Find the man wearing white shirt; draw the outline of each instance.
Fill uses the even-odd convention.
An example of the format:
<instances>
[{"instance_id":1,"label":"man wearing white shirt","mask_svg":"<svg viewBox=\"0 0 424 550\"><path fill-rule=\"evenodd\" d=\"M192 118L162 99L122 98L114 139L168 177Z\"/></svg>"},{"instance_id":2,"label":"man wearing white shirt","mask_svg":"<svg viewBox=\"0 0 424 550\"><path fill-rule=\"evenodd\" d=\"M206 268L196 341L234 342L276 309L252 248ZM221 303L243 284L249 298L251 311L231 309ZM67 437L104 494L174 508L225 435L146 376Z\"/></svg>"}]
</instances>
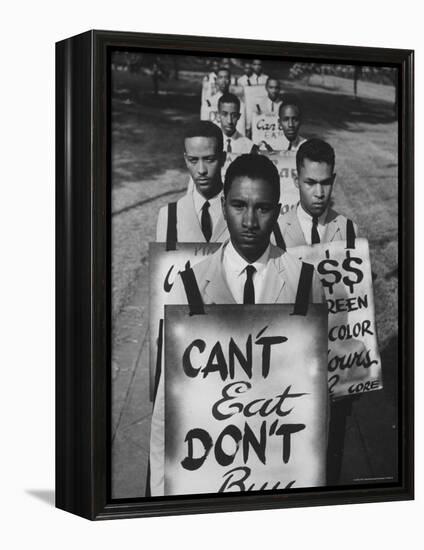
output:
<instances>
[{"instance_id":1,"label":"man wearing white shirt","mask_svg":"<svg viewBox=\"0 0 424 550\"><path fill-rule=\"evenodd\" d=\"M222 67L218 70L216 84L217 92L212 96L208 97L202 105L201 112L201 120L210 120L219 126L218 111L218 103L220 98L225 94L229 93L229 89L231 81L231 74L228 68ZM240 116L237 123L237 129L243 136L245 133L245 129L246 125L245 120L245 108L244 103L240 101L240 106L239 108Z\"/></svg>"},{"instance_id":2,"label":"man wearing white shirt","mask_svg":"<svg viewBox=\"0 0 424 550\"><path fill-rule=\"evenodd\" d=\"M279 110L282 103L280 96L281 89L280 84L278 79L270 76L266 82L266 86L267 96L260 101L257 106L257 110L258 114L271 114L277 117L279 116Z\"/></svg>"},{"instance_id":3,"label":"man wearing white shirt","mask_svg":"<svg viewBox=\"0 0 424 550\"><path fill-rule=\"evenodd\" d=\"M227 155L232 153L237 154L251 153L254 144L251 140L241 134L236 127L241 115L240 112L240 101L237 96L227 93L219 97L218 106L218 119L223 133L224 145L224 149Z\"/></svg>"},{"instance_id":4,"label":"man wearing white shirt","mask_svg":"<svg viewBox=\"0 0 424 550\"><path fill-rule=\"evenodd\" d=\"M244 64L244 74L240 77L238 78L237 83L239 85L244 87L249 86L253 86L253 77L252 79L253 73L252 66L250 61L245 61Z\"/></svg>"},{"instance_id":5,"label":"man wearing white shirt","mask_svg":"<svg viewBox=\"0 0 424 550\"><path fill-rule=\"evenodd\" d=\"M287 95L282 97L282 103L279 108L279 123L283 130L284 134L284 142L279 150L284 151L289 151L292 153L296 153L301 144L306 141L305 138L301 137L299 133L302 121L301 109L299 101L294 95Z\"/></svg>"},{"instance_id":6,"label":"man wearing white shirt","mask_svg":"<svg viewBox=\"0 0 424 550\"><path fill-rule=\"evenodd\" d=\"M335 154L332 146L320 139L311 139L304 142L299 148L296 155L296 161L297 175L295 183L299 190L300 201L296 207L278 219L278 223L280 232L286 247L293 247L303 245L310 245L325 242L337 241L346 239L348 228L348 219L331 208L330 203L336 175L334 171L335 161ZM350 222L356 236L358 236L358 229L355 223Z\"/></svg>"},{"instance_id":7,"label":"man wearing white shirt","mask_svg":"<svg viewBox=\"0 0 424 550\"><path fill-rule=\"evenodd\" d=\"M228 226L230 237L216 252L190 269L198 290L197 294L204 304L224 304L295 303L300 288L307 293L307 301L317 303L323 302L323 292L321 284L312 266L306 264L270 243L270 236L280 211L280 185L278 172L274 164L266 157L254 154L239 156L228 168L225 179L222 207ZM150 455L150 491L152 496L164 495L164 418L164 377L160 375L152 417ZM168 303L173 304L186 304L188 300L182 272L175 282ZM303 271L309 271L310 277L306 290L300 283Z\"/></svg>"},{"instance_id":8,"label":"man wearing white shirt","mask_svg":"<svg viewBox=\"0 0 424 550\"><path fill-rule=\"evenodd\" d=\"M252 67L253 73L251 81L252 81L253 85L265 85L267 81L268 77L268 75L262 73L262 61L259 59L253 59L252 62Z\"/></svg>"},{"instance_id":9,"label":"man wearing white shirt","mask_svg":"<svg viewBox=\"0 0 424 550\"><path fill-rule=\"evenodd\" d=\"M223 186L221 172L226 156L223 150L223 140L221 131L213 122L199 121L187 129L184 140L185 151L184 156L187 167L194 185L181 199L162 208L159 212L157 224L156 241L175 244L177 242L223 242L228 236L227 230L220 203Z\"/></svg>"}]
</instances>

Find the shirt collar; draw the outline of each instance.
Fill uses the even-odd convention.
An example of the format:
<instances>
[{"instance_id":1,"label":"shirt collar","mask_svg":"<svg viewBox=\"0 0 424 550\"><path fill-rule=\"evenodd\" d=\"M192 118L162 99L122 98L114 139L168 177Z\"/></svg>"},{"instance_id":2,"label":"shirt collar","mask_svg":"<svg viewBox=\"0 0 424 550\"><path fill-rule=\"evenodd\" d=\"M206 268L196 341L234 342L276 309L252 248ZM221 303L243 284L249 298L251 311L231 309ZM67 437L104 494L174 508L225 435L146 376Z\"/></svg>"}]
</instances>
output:
<instances>
[{"instance_id":1,"label":"shirt collar","mask_svg":"<svg viewBox=\"0 0 424 550\"><path fill-rule=\"evenodd\" d=\"M255 267L257 273L262 272L266 267L267 263L269 259L270 251L270 243L260 258L251 264L244 259L240 255L236 250L230 240L227 245L225 251L226 258L226 262L228 267L235 275L240 276L244 272L247 265L251 265Z\"/></svg>"},{"instance_id":2,"label":"shirt collar","mask_svg":"<svg viewBox=\"0 0 424 550\"><path fill-rule=\"evenodd\" d=\"M214 197L210 199L205 199L198 191L194 183L193 192L193 200L196 213L199 214L202 210L204 204L207 200L210 204L210 206L213 210L216 206L220 206L221 201L222 191L220 192Z\"/></svg>"},{"instance_id":3,"label":"shirt collar","mask_svg":"<svg viewBox=\"0 0 424 550\"><path fill-rule=\"evenodd\" d=\"M297 208L297 215L299 219L299 221L303 222L312 223L313 221L312 216L304 210L300 202L299 201ZM318 219L318 224L321 225L325 225L325 221L327 216L328 206L323 213Z\"/></svg>"},{"instance_id":4,"label":"shirt collar","mask_svg":"<svg viewBox=\"0 0 424 550\"><path fill-rule=\"evenodd\" d=\"M227 135L223 133L224 144L225 146L228 142L228 138L229 139L232 141L239 139L240 136L241 138L241 134L237 131L239 130L235 130L235 131L231 136L227 136ZM225 150L225 147L224 148Z\"/></svg>"}]
</instances>

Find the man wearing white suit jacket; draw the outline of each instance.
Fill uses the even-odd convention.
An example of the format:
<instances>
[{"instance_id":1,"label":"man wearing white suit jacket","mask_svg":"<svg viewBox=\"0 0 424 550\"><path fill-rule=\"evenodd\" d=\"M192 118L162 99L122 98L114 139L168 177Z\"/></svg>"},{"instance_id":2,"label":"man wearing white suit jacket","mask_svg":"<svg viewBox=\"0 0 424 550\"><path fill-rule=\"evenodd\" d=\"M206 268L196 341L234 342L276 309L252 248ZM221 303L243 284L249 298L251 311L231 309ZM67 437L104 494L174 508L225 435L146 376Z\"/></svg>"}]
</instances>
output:
<instances>
[{"instance_id":1,"label":"man wearing white suit jacket","mask_svg":"<svg viewBox=\"0 0 424 550\"><path fill-rule=\"evenodd\" d=\"M194 185L181 199L162 208L159 212L157 224L156 237L156 242L222 242L228 238L227 226L222 213L221 204L221 198L223 186L221 175L221 169L224 164L226 155L223 151L223 138L221 130L214 123L207 121L200 121L187 128L184 139L184 156L187 167Z\"/></svg>"},{"instance_id":2,"label":"man wearing white suit jacket","mask_svg":"<svg viewBox=\"0 0 424 550\"><path fill-rule=\"evenodd\" d=\"M331 208L330 204L333 187L336 176L334 172L335 156L333 148L327 143L319 139L311 139L304 142L299 148L296 154L297 177L295 183L299 190L300 201L297 206L279 218L276 237L276 241L279 246L291 247L343 240L347 239L349 231L354 236L358 236L358 229L356 224ZM281 237L284 242L282 245Z\"/></svg>"},{"instance_id":3,"label":"man wearing white suit jacket","mask_svg":"<svg viewBox=\"0 0 424 550\"><path fill-rule=\"evenodd\" d=\"M279 173L273 163L266 157L254 154L244 154L235 159L226 172L222 207L228 226L230 237L216 252L194 266L183 271L176 280L168 303L195 306L206 304L224 304L297 303L299 298L306 304L313 302L319 303L325 301L322 287L312 265L304 263L277 247L270 244L270 235L280 211L279 197L280 193ZM164 378L160 375L152 417L150 454L150 490L152 496L164 495L164 464L165 458L164 435L165 411Z\"/></svg>"}]
</instances>

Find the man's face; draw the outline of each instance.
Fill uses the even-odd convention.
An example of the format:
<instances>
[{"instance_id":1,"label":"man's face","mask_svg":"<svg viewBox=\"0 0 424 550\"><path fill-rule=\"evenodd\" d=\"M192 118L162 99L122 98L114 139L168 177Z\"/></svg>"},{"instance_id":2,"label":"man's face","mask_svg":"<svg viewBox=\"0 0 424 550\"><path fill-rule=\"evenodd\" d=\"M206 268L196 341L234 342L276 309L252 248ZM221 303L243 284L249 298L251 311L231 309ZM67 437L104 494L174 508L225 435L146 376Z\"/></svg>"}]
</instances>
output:
<instances>
[{"instance_id":1,"label":"man's face","mask_svg":"<svg viewBox=\"0 0 424 550\"><path fill-rule=\"evenodd\" d=\"M249 77L252 75L252 67L250 62L246 63L244 63L244 74Z\"/></svg>"},{"instance_id":2,"label":"man's face","mask_svg":"<svg viewBox=\"0 0 424 550\"><path fill-rule=\"evenodd\" d=\"M267 83L266 87L268 94L268 96L271 101L275 101L278 99L280 92L280 86L278 80L270 79Z\"/></svg>"},{"instance_id":3,"label":"man's face","mask_svg":"<svg viewBox=\"0 0 424 550\"><path fill-rule=\"evenodd\" d=\"M218 70L216 82L217 87L220 92L224 93L228 92L230 83L230 75L229 71L225 69Z\"/></svg>"},{"instance_id":4,"label":"man's face","mask_svg":"<svg viewBox=\"0 0 424 550\"><path fill-rule=\"evenodd\" d=\"M219 68L219 63L217 61L213 61L212 64L211 69L212 67L212 72L214 72L216 74Z\"/></svg>"},{"instance_id":5,"label":"man's face","mask_svg":"<svg viewBox=\"0 0 424 550\"><path fill-rule=\"evenodd\" d=\"M306 158L300 168L300 172L297 177L295 183L299 189L300 197L300 202L304 210L312 216L321 216L326 209L330 201L335 177L331 166L324 162L320 162L312 161Z\"/></svg>"},{"instance_id":6,"label":"man's face","mask_svg":"<svg viewBox=\"0 0 424 550\"><path fill-rule=\"evenodd\" d=\"M237 105L233 103L221 103L219 110L219 117L221 125L221 128L224 134L229 137L233 135L236 130L236 125L240 117L239 109Z\"/></svg>"},{"instance_id":7,"label":"man's face","mask_svg":"<svg viewBox=\"0 0 424 550\"><path fill-rule=\"evenodd\" d=\"M259 60L253 60L252 65L253 72L258 75L260 75L262 72L262 62Z\"/></svg>"},{"instance_id":8,"label":"man's face","mask_svg":"<svg viewBox=\"0 0 424 550\"><path fill-rule=\"evenodd\" d=\"M223 214L227 224L232 243L241 256L250 262L256 261L263 253L268 246L271 233L279 215L280 209L275 193L270 183L262 179L252 179L246 176L242 176L235 179L232 183L227 197L222 199Z\"/></svg>"},{"instance_id":9,"label":"man's face","mask_svg":"<svg viewBox=\"0 0 424 550\"><path fill-rule=\"evenodd\" d=\"M230 63L230 59L228 58L223 58L222 57L221 66L227 69L230 69L231 64Z\"/></svg>"},{"instance_id":10,"label":"man's face","mask_svg":"<svg viewBox=\"0 0 424 550\"><path fill-rule=\"evenodd\" d=\"M294 141L298 134L300 128L301 122L300 113L298 107L290 105L282 107L280 111L280 123L282 127L284 134L288 141Z\"/></svg>"},{"instance_id":11,"label":"man's face","mask_svg":"<svg viewBox=\"0 0 424 550\"><path fill-rule=\"evenodd\" d=\"M211 198L217 194L221 189L222 185L221 176L221 169L225 160L225 153L217 150L217 140L212 137L191 137L185 139L185 153L184 155L187 168L199 193L206 198Z\"/></svg>"}]
</instances>

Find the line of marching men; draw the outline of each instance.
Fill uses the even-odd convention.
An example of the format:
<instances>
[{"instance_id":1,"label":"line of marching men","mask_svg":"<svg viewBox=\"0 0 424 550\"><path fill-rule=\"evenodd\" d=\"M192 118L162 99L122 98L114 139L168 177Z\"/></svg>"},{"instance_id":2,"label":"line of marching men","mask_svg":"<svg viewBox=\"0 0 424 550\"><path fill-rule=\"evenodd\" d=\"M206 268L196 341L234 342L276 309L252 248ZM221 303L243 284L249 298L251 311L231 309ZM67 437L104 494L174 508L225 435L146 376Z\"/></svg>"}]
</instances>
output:
<instances>
[{"instance_id":1,"label":"line of marching men","mask_svg":"<svg viewBox=\"0 0 424 550\"><path fill-rule=\"evenodd\" d=\"M320 139L305 139L298 137L301 120L300 106L295 99L281 102L278 98L279 83L262 74L260 60L255 60L250 64L246 63L244 77L238 79L248 86L254 79L267 84L267 102L274 102L283 126L287 117L285 135L289 149L295 157L297 174L295 184L299 192L299 202L288 212L280 216L281 200L280 177L275 164L265 155L260 154L260 147L235 128L241 116L239 98L227 90L231 79L228 67L216 67L214 84L218 90L215 94L219 125L211 120L200 120L185 129L182 151L191 182L185 195L177 201L169 204L160 210L157 223L156 240L172 246L179 242L190 243L222 242L218 250L191 268L191 277L196 287L196 296L206 304L239 304L294 303L301 283L311 303L324 302L324 296L321 284L314 270L309 270L309 283L304 286L305 264L287 252L287 248L346 239L348 219L330 206L335 180L335 152L330 144ZM162 375L158 383L152 421L150 459L150 487L152 495L162 495L164 488L164 386ZM188 304L187 290L182 277L177 277L168 303ZM227 155L234 152L238 155L227 167L223 175ZM356 224L350 222L350 226L358 233Z\"/></svg>"}]
</instances>

